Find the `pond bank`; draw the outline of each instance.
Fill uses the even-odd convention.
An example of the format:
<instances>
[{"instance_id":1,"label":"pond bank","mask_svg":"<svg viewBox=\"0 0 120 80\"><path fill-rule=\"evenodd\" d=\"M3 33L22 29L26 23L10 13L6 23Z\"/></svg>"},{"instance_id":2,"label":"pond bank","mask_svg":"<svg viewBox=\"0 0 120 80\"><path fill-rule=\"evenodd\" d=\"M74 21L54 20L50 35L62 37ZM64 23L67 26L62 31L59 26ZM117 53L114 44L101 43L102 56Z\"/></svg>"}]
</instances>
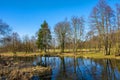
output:
<instances>
[{"instance_id":1,"label":"pond bank","mask_svg":"<svg viewBox=\"0 0 120 80\"><path fill-rule=\"evenodd\" d=\"M77 54L71 53L44 53L46 54L42 53L26 53L28 54L24 53L19 53L15 54L11 53L2 53L1 55L0 53L0 57L32 57L41 56L45 56L58 57L80 57L87 58L100 59L120 59L120 56L110 55L105 55L102 53L75 53Z\"/></svg>"},{"instance_id":2,"label":"pond bank","mask_svg":"<svg viewBox=\"0 0 120 80\"><path fill-rule=\"evenodd\" d=\"M41 76L51 75L51 68L47 67L35 66L37 67L30 67L22 68L20 69L16 67L17 68L11 69L5 68L0 70L0 74L2 77L7 75L6 79L7 78L9 80L29 80L35 75L39 76L43 77Z\"/></svg>"},{"instance_id":3,"label":"pond bank","mask_svg":"<svg viewBox=\"0 0 120 80\"><path fill-rule=\"evenodd\" d=\"M12 58L8 57L3 57L3 55L0 59L0 80L3 80L4 78L10 80L31 80L31 78L35 75L39 76L40 77L48 75L51 75L52 69L49 67L35 66L33 66L30 62L18 61L17 61Z\"/></svg>"},{"instance_id":4,"label":"pond bank","mask_svg":"<svg viewBox=\"0 0 120 80\"><path fill-rule=\"evenodd\" d=\"M78 57L87 58L100 59L120 59L120 56L110 55L105 55L102 53L79 53L73 54L75 53L60 53L56 54L45 54L45 56L51 56L55 57L53 56L60 57L73 57L80 58Z\"/></svg>"}]
</instances>

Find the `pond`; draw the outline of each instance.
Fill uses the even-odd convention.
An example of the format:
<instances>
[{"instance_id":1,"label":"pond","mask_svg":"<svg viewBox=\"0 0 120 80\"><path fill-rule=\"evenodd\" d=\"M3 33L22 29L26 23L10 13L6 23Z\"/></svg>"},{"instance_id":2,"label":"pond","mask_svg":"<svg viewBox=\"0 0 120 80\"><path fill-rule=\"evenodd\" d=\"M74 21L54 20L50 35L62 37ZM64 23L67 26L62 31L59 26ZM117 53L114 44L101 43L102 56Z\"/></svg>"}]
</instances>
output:
<instances>
[{"instance_id":1,"label":"pond","mask_svg":"<svg viewBox=\"0 0 120 80\"><path fill-rule=\"evenodd\" d=\"M33 65L37 66L35 65L50 66L52 69L52 75L48 76L40 77L41 78L33 76L37 79L32 79L35 80L39 79L44 80L42 79L49 80L120 80L120 60L110 59L87 59L83 58L67 57L35 57L37 58L33 61Z\"/></svg>"}]
</instances>

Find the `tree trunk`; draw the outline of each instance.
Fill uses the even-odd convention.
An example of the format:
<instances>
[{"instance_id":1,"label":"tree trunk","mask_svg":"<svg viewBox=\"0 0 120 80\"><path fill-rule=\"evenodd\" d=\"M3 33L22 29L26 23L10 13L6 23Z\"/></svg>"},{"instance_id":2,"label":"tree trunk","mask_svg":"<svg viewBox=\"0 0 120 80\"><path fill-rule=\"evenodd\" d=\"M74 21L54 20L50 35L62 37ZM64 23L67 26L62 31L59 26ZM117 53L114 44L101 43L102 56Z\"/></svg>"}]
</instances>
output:
<instances>
[{"instance_id":1,"label":"tree trunk","mask_svg":"<svg viewBox=\"0 0 120 80\"><path fill-rule=\"evenodd\" d=\"M61 48L61 52L64 53L64 41L62 41Z\"/></svg>"}]
</instances>

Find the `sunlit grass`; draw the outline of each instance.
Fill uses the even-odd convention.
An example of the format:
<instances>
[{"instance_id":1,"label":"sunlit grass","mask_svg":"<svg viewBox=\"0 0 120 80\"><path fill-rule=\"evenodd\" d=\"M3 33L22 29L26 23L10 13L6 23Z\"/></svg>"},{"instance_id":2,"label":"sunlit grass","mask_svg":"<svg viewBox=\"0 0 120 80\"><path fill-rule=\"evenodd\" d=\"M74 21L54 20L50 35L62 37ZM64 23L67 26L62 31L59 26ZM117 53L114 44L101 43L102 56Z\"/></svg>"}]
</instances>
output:
<instances>
[{"instance_id":1,"label":"sunlit grass","mask_svg":"<svg viewBox=\"0 0 120 80\"><path fill-rule=\"evenodd\" d=\"M117 58L114 54L108 55L104 55L104 52L103 51L99 52L100 51L95 51L95 49L90 49L92 50L86 49L88 50L82 49L78 49L78 52L74 53L73 50L74 49L65 49L65 52L63 53L60 52L60 49L57 49L53 50L55 49L50 49L48 53L48 50L47 53L43 52L36 52L30 53L22 52L18 52L15 54L11 53L13 52L1 53L0 55L3 56L9 57L14 56L26 57L37 56L46 55L53 56L68 57L76 57L91 58L100 59L104 58L102 59L107 58L109 58L120 59L120 58L118 55Z\"/></svg>"},{"instance_id":2,"label":"sunlit grass","mask_svg":"<svg viewBox=\"0 0 120 80\"><path fill-rule=\"evenodd\" d=\"M28 53L22 52L18 52L15 54L11 52L6 52L8 53L1 53L0 55L3 56L9 57L16 56L26 57L29 56L27 57L32 56L37 56L41 54L39 53Z\"/></svg>"}]
</instances>

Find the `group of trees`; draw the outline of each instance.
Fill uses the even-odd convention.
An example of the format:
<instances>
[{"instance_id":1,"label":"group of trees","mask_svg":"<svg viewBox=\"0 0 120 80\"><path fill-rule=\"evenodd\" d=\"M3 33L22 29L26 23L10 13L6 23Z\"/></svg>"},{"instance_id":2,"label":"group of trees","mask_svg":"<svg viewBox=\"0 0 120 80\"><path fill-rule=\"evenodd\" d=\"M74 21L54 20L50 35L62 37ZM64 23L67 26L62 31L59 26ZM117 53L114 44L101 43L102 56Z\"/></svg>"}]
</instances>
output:
<instances>
[{"instance_id":1,"label":"group of trees","mask_svg":"<svg viewBox=\"0 0 120 80\"><path fill-rule=\"evenodd\" d=\"M118 39L120 35L115 35L118 34L119 34L120 30L119 29L120 23L119 25L120 21L120 4L117 4L116 6L116 10L114 10L111 6L106 3L106 0L99 0L98 4L94 7L91 15L90 16L90 22L92 30L93 32L93 29L95 33L94 34L96 33L98 37L96 38L99 38L100 42L100 44L105 48L103 48L105 52L103 53L106 55L110 55L111 49L111 48L114 49L114 45L117 50L118 48L117 52L118 51L117 53L119 53L120 46L119 45L119 41L120 39Z\"/></svg>"},{"instance_id":2,"label":"group of trees","mask_svg":"<svg viewBox=\"0 0 120 80\"><path fill-rule=\"evenodd\" d=\"M55 33L58 40L59 44L61 47L61 52L64 52L64 48L69 45L69 47L71 43L72 45L71 49L73 49L73 52L77 52L77 49L86 48L94 48L98 50L99 48L99 51L103 50L105 55L110 55L112 50L112 53L120 53L120 4L116 4L115 8L117 9L112 8L108 3L107 5L107 0L99 0L99 1L95 7L93 9L89 17L89 23L87 23L88 21L85 22L85 19L82 17L75 17L77 16L72 17L70 21L64 20L66 21L60 22L58 22L55 26ZM86 35L84 31L86 29L85 24L89 24L89 26L90 30L89 30ZM67 45L64 44L67 43ZM83 37L84 35L84 39Z\"/></svg>"},{"instance_id":3,"label":"group of trees","mask_svg":"<svg viewBox=\"0 0 120 80\"><path fill-rule=\"evenodd\" d=\"M96 28L97 31L99 36L100 36L100 40L101 40L105 50L105 54L108 55L110 54L110 50L111 46L112 43L111 38L112 35L110 35L113 31L114 26L115 28L115 16L114 12L110 6L104 1L106 0L100 0L98 4L96 5L98 6L95 6L92 13L90 17L91 17L91 26Z\"/></svg>"},{"instance_id":4,"label":"group of trees","mask_svg":"<svg viewBox=\"0 0 120 80\"><path fill-rule=\"evenodd\" d=\"M60 22L58 22L55 26L54 30L58 41L60 46L61 46L61 52L64 52L65 44L67 43L72 44L73 51L76 52L77 52L77 49L80 44L81 40L82 42L82 38L84 31L85 27L84 26L84 21L83 17L79 17L81 18L74 16L71 18L71 21L67 21L67 20Z\"/></svg>"},{"instance_id":5,"label":"group of trees","mask_svg":"<svg viewBox=\"0 0 120 80\"><path fill-rule=\"evenodd\" d=\"M34 52L37 48L36 43L36 39L33 35L31 38L31 40L27 35L23 37L23 38L22 40L17 32L12 32L12 31L9 25L5 23L1 20L0 21L0 52L5 52L10 51L14 53L19 52L24 52L28 53L29 52Z\"/></svg>"},{"instance_id":6,"label":"group of trees","mask_svg":"<svg viewBox=\"0 0 120 80\"><path fill-rule=\"evenodd\" d=\"M112 8L108 3L107 5L107 0L99 0L99 1L95 7L93 9L89 17L89 21L85 20L83 16L80 17L76 16L71 17L71 19L70 20L66 19L62 21L55 24L54 29L54 36L50 35L52 34L49 27L48 23L45 21L41 24L40 28L37 33L37 36L35 37L29 38L28 36L24 36L23 40L22 38L21 40L18 33L14 32L11 34L9 34L11 31L10 27L7 24L0 20L0 45L1 50L8 49L15 53L16 51L20 51L31 52L36 51L40 49L41 51L44 50L45 52L50 49L56 48L60 48L62 53L64 52L64 49L72 49L73 52L76 53L78 49L88 49L92 50L93 49L99 51L103 50L105 55L110 55L111 53L111 51L116 51L113 53L120 53L120 4L118 4L114 7L117 9ZM86 27L85 24L89 24L89 26L90 30L87 30L87 34L85 31ZM52 44L53 42L54 44L54 45ZM54 42L57 41L56 43ZM3 48L5 49L2 49Z\"/></svg>"}]
</instances>

